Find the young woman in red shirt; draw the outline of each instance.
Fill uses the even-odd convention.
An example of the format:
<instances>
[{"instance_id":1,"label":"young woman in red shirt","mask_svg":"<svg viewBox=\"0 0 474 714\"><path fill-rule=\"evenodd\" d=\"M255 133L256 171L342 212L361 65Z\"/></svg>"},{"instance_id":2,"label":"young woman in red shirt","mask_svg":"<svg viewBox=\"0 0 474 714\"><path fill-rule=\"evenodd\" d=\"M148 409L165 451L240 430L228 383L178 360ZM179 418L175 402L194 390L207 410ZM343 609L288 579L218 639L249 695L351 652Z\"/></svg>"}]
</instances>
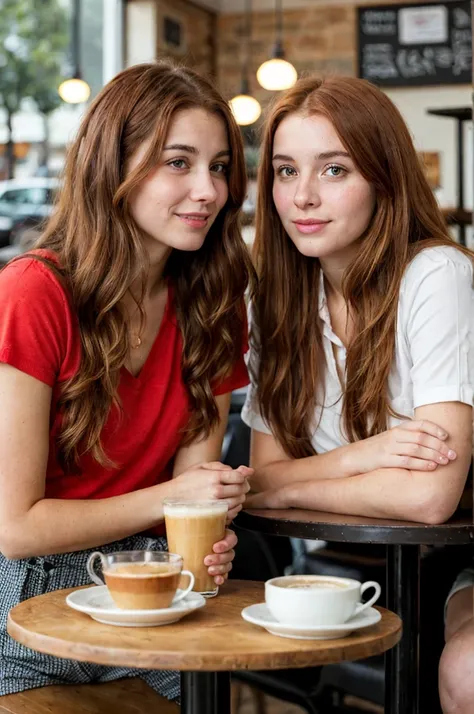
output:
<instances>
[{"instance_id":1,"label":"young woman in red shirt","mask_svg":"<svg viewBox=\"0 0 474 714\"><path fill-rule=\"evenodd\" d=\"M10 263L0 274L0 689L1 695L56 683L86 683L139 675L170 700L180 697L178 673L135 671L61 660L33 652L10 639L6 632L7 611L19 601L52 590L89 583L85 564L91 550L165 549L162 500L168 496L202 499L225 499L229 506L229 522L242 507L251 470L243 466L234 471L218 462L232 391L248 383L243 354L247 348L244 292L253 281L252 267L239 231L238 214L245 195L245 168L240 133L227 104L206 79L187 69L159 63L132 67L115 77L91 104L69 153L60 200L36 250ZM217 584L223 583L231 566L236 538L230 530L205 561Z\"/></svg>"}]
</instances>

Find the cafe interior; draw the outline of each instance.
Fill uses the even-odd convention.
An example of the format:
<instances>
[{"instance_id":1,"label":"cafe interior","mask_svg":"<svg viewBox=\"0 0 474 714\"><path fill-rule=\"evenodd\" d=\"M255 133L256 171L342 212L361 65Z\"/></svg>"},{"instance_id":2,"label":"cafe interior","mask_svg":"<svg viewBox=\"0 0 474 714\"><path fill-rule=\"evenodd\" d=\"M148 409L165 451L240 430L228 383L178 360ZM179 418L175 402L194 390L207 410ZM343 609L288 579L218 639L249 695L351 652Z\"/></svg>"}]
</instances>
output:
<instances>
[{"instance_id":1,"label":"cafe interior","mask_svg":"<svg viewBox=\"0 0 474 714\"><path fill-rule=\"evenodd\" d=\"M252 248L260 124L274 95L293 84L296 77L314 74L340 74L363 77L382 87L406 119L430 183L456 240L470 247L473 242L472 221L473 183L471 31L470 2L429 3L430 8L447 12L451 49L457 59L447 71L434 58L430 67L429 33L423 38L423 3L340 0L211 0L201 2L182 0L130 0L126 3L124 49L125 62L129 64L168 55L214 77L220 90L231 104L245 141L249 188L243 216L243 234ZM410 548L423 563L421 571L414 569L422 582L413 586L420 594L400 593L400 600L406 597L404 626L420 632L416 650L419 711L434 714L441 712L437 689L437 668L444 641L442 607L451 582L469 554L469 545L408 544L402 556L403 546L392 547L380 534L353 542L344 538L316 537L305 539L237 527L239 542L232 578L263 580L285 573L327 574L383 583L382 604L394 607L393 597L386 589L395 585L405 567L409 570ZM388 685L383 654L368 658L308 668L235 672L232 677L233 714L335 714L364 712L413 711L402 702L387 704L387 687L397 688L401 683ZM230 421L224 444L223 460L232 466L248 462L250 440L249 429L240 418L245 389L233 394ZM462 511L469 521L472 511L472 497L466 493ZM405 21L404 36L394 26Z\"/></svg>"},{"instance_id":2,"label":"cafe interior","mask_svg":"<svg viewBox=\"0 0 474 714\"><path fill-rule=\"evenodd\" d=\"M474 247L472 220L474 190L472 112L472 30L470 1L330 0L129 0L109 3L110 37L103 66L110 77L125 67L163 57L172 58L212 77L232 108L244 138L249 190L243 207L242 230L250 251L253 243L260 128L271 99L302 76L336 74L364 77L381 87L400 110L410 129L430 184L456 242ZM295 524L284 518L272 522L251 513L239 515L234 525L239 541L229 586L236 580L262 583L277 576L302 574L344 578L381 583L380 606L399 615L403 629L385 647L368 644L356 657L347 653L314 660L304 667L287 657L285 665L264 664L231 665L231 714L441 714L437 683L439 661L444 644L443 607L453 581L472 556L472 488L465 493L451 530L346 518L345 522L314 516ZM234 391L221 460L233 467L249 463L250 429L239 416L245 399L245 389ZM228 714L215 703L193 702L190 693L182 709L185 714ZM135 713L152 710L145 693L137 691ZM104 711L121 713L124 691ZM177 706L164 704L152 711L179 712ZM1 707L0 712L21 711Z\"/></svg>"}]
</instances>

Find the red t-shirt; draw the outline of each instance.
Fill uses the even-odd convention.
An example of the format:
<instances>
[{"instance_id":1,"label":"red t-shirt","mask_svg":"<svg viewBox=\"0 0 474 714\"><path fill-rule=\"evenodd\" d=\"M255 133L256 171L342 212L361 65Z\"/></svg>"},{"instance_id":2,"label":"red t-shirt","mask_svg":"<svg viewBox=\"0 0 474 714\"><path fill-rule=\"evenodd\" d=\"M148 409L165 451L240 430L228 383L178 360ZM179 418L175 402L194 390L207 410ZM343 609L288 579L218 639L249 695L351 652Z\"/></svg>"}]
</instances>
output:
<instances>
[{"instance_id":1,"label":"red t-shirt","mask_svg":"<svg viewBox=\"0 0 474 714\"><path fill-rule=\"evenodd\" d=\"M48 266L33 259L25 258L7 266L0 274L0 362L7 363L52 387L49 454L44 497L63 499L98 499L124 494L169 480L172 472L172 460L179 446L183 428L188 418L188 399L181 373L182 338L176 321L171 287L160 329L146 362L137 378L122 367L118 392L124 409L122 417L113 408L102 433L102 441L106 453L119 468L108 469L101 466L89 455L82 457L79 466L80 474L66 474L57 459L56 440L61 424L61 414L58 408L61 384L77 372L81 356L81 345L77 319L62 283ZM214 395L226 393L248 384L248 376L242 354L231 376L214 389ZM36 251L39 255L53 257L46 251Z\"/></svg>"}]
</instances>

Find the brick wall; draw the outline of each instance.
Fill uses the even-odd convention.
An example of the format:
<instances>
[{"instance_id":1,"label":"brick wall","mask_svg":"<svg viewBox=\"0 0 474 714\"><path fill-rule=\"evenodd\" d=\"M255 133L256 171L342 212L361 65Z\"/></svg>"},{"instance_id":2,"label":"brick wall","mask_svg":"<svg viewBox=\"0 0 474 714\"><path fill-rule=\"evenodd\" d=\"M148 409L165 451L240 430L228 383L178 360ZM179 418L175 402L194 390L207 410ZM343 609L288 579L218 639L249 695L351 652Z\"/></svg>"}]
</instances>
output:
<instances>
[{"instance_id":1,"label":"brick wall","mask_svg":"<svg viewBox=\"0 0 474 714\"><path fill-rule=\"evenodd\" d=\"M170 56L184 62L203 74L216 74L215 52L216 18L215 14L186 0L157 0L157 56ZM165 43L163 31L163 21L166 16L180 22L184 30L184 51L175 49Z\"/></svg>"},{"instance_id":2,"label":"brick wall","mask_svg":"<svg viewBox=\"0 0 474 714\"><path fill-rule=\"evenodd\" d=\"M333 5L327 0L327 4L284 10L284 45L287 58L293 63L298 73L331 72L352 75L356 73L356 53L357 19L356 10L357 4L369 5L374 4L400 4L400 0L364 0L364 2ZM239 91L241 79L241 63L244 50L245 20L243 14L221 14L217 19L217 76L220 89L229 98ZM255 72L260 64L270 57L275 38L274 12L260 12L254 11L252 15L251 69L250 76L251 91L264 106L271 94L260 88L255 76ZM429 0L417 0L418 5Z\"/></svg>"}]
</instances>

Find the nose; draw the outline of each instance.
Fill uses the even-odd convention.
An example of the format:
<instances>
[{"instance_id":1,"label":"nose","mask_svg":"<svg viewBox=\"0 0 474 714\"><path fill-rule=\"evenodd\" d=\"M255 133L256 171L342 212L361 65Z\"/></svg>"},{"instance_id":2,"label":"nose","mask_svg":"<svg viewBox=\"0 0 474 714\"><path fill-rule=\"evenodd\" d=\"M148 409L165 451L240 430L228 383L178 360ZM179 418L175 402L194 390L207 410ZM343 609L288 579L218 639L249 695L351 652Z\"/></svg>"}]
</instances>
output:
<instances>
[{"instance_id":1,"label":"nose","mask_svg":"<svg viewBox=\"0 0 474 714\"><path fill-rule=\"evenodd\" d=\"M196 174L190 193L190 197L193 201L205 203L213 203L217 197L217 192L213 177L209 169Z\"/></svg>"},{"instance_id":2,"label":"nose","mask_svg":"<svg viewBox=\"0 0 474 714\"><path fill-rule=\"evenodd\" d=\"M299 209L304 210L305 208L318 206L322 203L320 197L316 182L311 182L309 178L300 177L294 195L294 203Z\"/></svg>"}]
</instances>

